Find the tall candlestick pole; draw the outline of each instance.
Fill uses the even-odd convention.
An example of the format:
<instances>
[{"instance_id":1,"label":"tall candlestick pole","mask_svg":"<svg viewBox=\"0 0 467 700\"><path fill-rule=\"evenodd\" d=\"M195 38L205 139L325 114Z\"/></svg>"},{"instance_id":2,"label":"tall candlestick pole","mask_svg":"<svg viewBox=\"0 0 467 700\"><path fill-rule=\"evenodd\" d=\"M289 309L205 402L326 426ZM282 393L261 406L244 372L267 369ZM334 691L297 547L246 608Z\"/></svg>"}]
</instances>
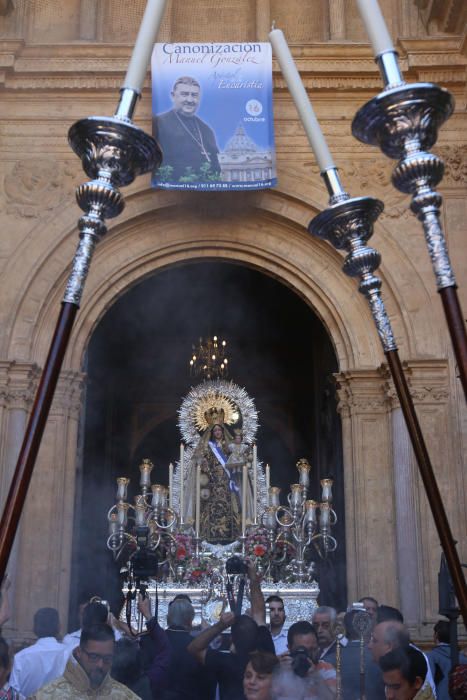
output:
<instances>
[{"instance_id":1,"label":"tall candlestick pole","mask_svg":"<svg viewBox=\"0 0 467 700\"><path fill-rule=\"evenodd\" d=\"M196 495L195 518L195 535L197 539L199 539L200 533L200 484L201 470L201 466L199 463L196 467Z\"/></svg>"},{"instance_id":2,"label":"tall candlestick pole","mask_svg":"<svg viewBox=\"0 0 467 700\"><path fill-rule=\"evenodd\" d=\"M321 172L335 168L332 157L317 120L315 113L306 92L282 31L274 28L268 35L283 75L293 99L309 141L314 153Z\"/></svg>"},{"instance_id":3,"label":"tall candlestick pole","mask_svg":"<svg viewBox=\"0 0 467 700\"><path fill-rule=\"evenodd\" d=\"M266 491L269 497L270 479L270 465L268 464L266 464L265 470L266 490Z\"/></svg>"},{"instance_id":4,"label":"tall candlestick pole","mask_svg":"<svg viewBox=\"0 0 467 700\"><path fill-rule=\"evenodd\" d=\"M184 446L182 442L180 445L179 477L180 479L180 496L179 503L180 521L182 525L184 521Z\"/></svg>"},{"instance_id":5,"label":"tall candlestick pole","mask_svg":"<svg viewBox=\"0 0 467 700\"><path fill-rule=\"evenodd\" d=\"M393 43L377 0L357 0L357 5L374 51L375 58L386 52L395 52Z\"/></svg>"},{"instance_id":6,"label":"tall candlestick pole","mask_svg":"<svg viewBox=\"0 0 467 700\"><path fill-rule=\"evenodd\" d=\"M362 279L359 289L367 298L383 348L386 354L393 379L401 404L409 433L443 549L446 557L464 620L467 625L467 592L459 558L446 515L410 393L403 374L393 333L380 293L381 281L371 273L380 263L380 254L365 244L371 235L374 222L382 211L382 203L369 197L351 198L343 188L334 164L324 168L320 164L322 175L330 196L330 206L310 223L309 230L317 236L328 240L337 248L345 248L349 253L344 264L345 273L354 277L361 275ZM286 69L284 76L291 92L300 96L300 105L304 103L306 94L297 71L290 68L294 63L282 34L271 38L271 43L276 44ZM319 134L318 145L326 144L317 124ZM319 164L321 159L315 151ZM315 149L314 144L310 139L311 147ZM302 119L306 118L304 110Z\"/></svg>"},{"instance_id":7,"label":"tall candlestick pole","mask_svg":"<svg viewBox=\"0 0 467 700\"><path fill-rule=\"evenodd\" d=\"M253 502L254 500L253 507L253 516L254 524L257 524L257 485L258 487L257 480L257 447L255 443L253 446Z\"/></svg>"},{"instance_id":8,"label":"tall candlestick pole","mask_svg":"<svg viewBox=\"0 0 467 700\"><path fill-rule=\"evenodd\" d=\"M169 508L173 509L173 473L174 467L172 463L170 463L169 466Z\"/></svg>"},{"instance_id":9,"label":"tall candlestick pole","mask_svg":"<svg viewBox=\"0 0 467 700\"><path fill-rule=\"evenodd\" d=\"M153 48L164 13L167 2L167 0L148 0L129 65L122 87L123 90L129 89L141 94L142 88L151 56Z\"/></svg>"},{"instance_id":10,"label":"tall candlestick pole","mask_svg":"<svg viewBox=\"0 0 467 700\"><path fill-rule=\"evenodd\" d=\"M424 234L455 355L464 392L467 400L467 334L465 322L457 292L457 284L450 260L442 224L441 209L442 197L435 189L443 177L444 167L442 160L428 151L436 142L438 130L454 111L454 100L450 93L436 85L428 83L405 83L399 68L397 57L389 38L382 44L375 42L371 33L377 25L379 35L382 26L389 37L382 15L376 0L358 0L359 9L373 45L377 61L384 83L384 91L364 105L357 113L352 124L352 133L359 140L372 145L378 145L387 156L399 160L391 178L394 186L402 192L412 195L411 210L422 223Z\"/></svg>"},{"instance_id":11,"label":"tall candlestick pole","mask_svg":"<svg viewBox=\"0 0 467 700\"><path fill-rule=\"evenodd\" d=\"M241 501L242 511L242 535L244 538L246 531L246 514L247 492L247 481L248 477L247 466L246 464L243 465L242 482L242 497Z\"/></svg>"}]
</instances>

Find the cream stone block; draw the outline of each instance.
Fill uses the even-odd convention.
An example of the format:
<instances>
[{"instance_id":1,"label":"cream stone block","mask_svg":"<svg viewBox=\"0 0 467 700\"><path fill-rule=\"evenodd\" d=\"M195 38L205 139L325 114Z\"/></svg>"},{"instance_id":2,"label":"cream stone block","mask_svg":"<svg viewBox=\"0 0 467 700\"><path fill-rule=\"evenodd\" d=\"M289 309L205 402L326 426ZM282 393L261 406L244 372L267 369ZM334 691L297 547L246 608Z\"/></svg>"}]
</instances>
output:
<instances>
[{"instance_id":1,"label":"cream stone block","mask_svg":"<svg viewBox=\"0 0 467 700\"><path fill-rule=\"evenodd\" d=\"M32 621L35 610L44 606L56 607L59 611L62 631L67 630L67 623L74 511L76 462L77 456L78 422L81 406L83 378L81 373L64 372L61 376L46 427L28 493L21 521L21 530L18 557L18 570L20 574L17 578L16 590L17 608L17 626L22 635L32 637Z\"/></svg>"},{"instance_id":2,"label":"cream stone block","mask_svg":"<svg viewBox=\"0 0 467 700\"><path fill-rule=\"evenodd\" d=\"M359 370L355 369L335 375L338 389L339 405L343 427L344 474L348 589L348 601L356 600L365 595L370 595L395 606L399 604L395 539L395 510L392 466L390 413L381 377L377 370Z\"/></svg>"}]
</instances>

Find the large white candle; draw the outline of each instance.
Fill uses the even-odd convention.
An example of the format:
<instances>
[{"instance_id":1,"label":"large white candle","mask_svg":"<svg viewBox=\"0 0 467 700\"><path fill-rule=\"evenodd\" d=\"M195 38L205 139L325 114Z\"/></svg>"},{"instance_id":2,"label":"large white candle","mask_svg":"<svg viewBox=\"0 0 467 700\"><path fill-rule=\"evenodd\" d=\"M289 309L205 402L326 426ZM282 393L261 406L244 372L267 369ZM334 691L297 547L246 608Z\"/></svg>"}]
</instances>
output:
<instances>
[{"instance_id":1,"label":"large white candle","mask_svg":"<svg viewBox=\"0 0 467 700\"><path fill-rule=\"evenodd\" d=\"M183 523L184 521L184 446L182 442L180 445L179 477L180 481L180 493L179 506L180 522Z\"/></svg>"},{"instance_id":2,"label":"large white candle","mask_svg":"<svg viewBox=\"0 0 467 700\"><path fill-rule=\"evenodd\" d=\"M254 500L253 507L253 516L254 524L258 523L257 522L257 447L255 443L253 446L253 502Z\"/></svg>"},{"instance_id":3,"label":"large white candle","mask_svg":"<svg viewBox=\"0 0 467 700\"><path fill-rule=\"evenodd\" d=\"M278 29L274 29L268 34L283 75L295 104L310 144L313 150L321 172L336 167L307 94L282 31Z\"/></svg>"},{"instance_id":4,"label":"large white candle","mask_svg":"<svg viewBox=\"0 0 467 700\"><path fill-rule=\"evenodd\" d=\"M139 30L130 62L122 87L132 89L140 93L142 88L156 38L164 13L167 0L148 0L141 24Z\"/></svg>"},{"instance_id":5,"label":"large white candle","mask_svg":"<svg viewBox=\"0 0 467 700\"><path fill-rule=\"evenodd\" d=\"M247 493L247 481L248 477L247 466L246 464L243 465L242 482L242 497L241 501L242 513L242 535L245 536L246 528L246 515Z\"/></svg>"},{"instance_id":6,"label":"large white candle","mask_svg":"<svg viewBox=\"0 0 467 700\"><path fill-rule=\"evenodd\" d=\"M374 51L375 57L377 57L384 52L395 51L393 43L377 0L357 0L357 5Z\"/></svg>"},{"instance_id":7,"label":"large white candle","mask_svg":"<svg viewBox=\"0 0 467 700\"><path fill-rule=\"evenodd\" d=\"M270 482L270 465L268 464L266 464L265 472L266 486L266 490L267 494L269 494Z\"/></svg>"},{"instance_id":8,"label":"large white candle","mask_svg":"<svg viewBox=\"0 0 467 700\"><path fill-rule=\"evenodd\" d=\"M172 463L170 463L169 466L169 508L171 508L172 510L173 504L173 473L174 467Z\"/></svg>"},{"instance_id":9,"label":"large white candle","mask_svg":"<svg viewBox=\"0 0 467 700\"><path fill-rule=\"evenodd\" d=\"M196 538L199 538L200 528L200 486L201 466L198 464L196 467L196 495L195 518L195 532Z\"/></svg>"}]
</instances>

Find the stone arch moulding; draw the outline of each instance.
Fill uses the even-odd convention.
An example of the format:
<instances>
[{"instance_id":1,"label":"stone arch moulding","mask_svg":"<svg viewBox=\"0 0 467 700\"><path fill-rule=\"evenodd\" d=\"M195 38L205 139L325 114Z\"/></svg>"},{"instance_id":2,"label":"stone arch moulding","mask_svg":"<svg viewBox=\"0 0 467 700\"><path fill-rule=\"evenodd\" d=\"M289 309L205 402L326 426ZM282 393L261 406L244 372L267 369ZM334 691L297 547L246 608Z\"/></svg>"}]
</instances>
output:
<instances>
[{"instance_id":1,"label":"stone arch moulding","mask_svg":"<svg viewBox=\"0 0 467 700\"><path fill-rule=\"evenodd\" d=\"M113 302L133 284L167 266L209 259L244 264L276 278L294 291L313 308L325 325L333 342L341 371L351 368L377 367L384 358L366 301L358 292L356 282L347 278L341 270L342 258L331 246L308 235L304 227L318 209L275 191L261 193L254 197L224 198L221 209L216 198L180 198L177 193L156 193L147 189L128 195L126 208L118 222L110 222L110 231L97 248L63 368L79 371L87 344L94 327ZM37 267L30 270L30 286L24 288L10 327L8 356L43 363L52 335L67 275L66 262L57 274L57 261L70 261L76 244L76 228L69 228L70 221L67 216L66 231ZM407 328L396 294L385 279L383 287L386 301L400 347L409 355L416 345L410 339L411 327ZM28 337L25 333L25 319L37 318ZM31 307L29 298L35 298Z\"/></svg>"}]
</instances>

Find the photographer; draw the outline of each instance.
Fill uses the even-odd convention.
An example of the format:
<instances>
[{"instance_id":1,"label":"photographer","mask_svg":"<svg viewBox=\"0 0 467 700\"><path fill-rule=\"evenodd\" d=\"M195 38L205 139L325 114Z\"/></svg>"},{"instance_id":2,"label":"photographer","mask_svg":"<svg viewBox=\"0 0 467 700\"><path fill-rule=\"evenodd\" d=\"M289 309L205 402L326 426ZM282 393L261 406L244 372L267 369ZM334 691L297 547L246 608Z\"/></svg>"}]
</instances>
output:
<instances>
[{"instance_id":1,"label":"photographer","mask_svg":"<svg viewBox=\"0 0 467 700\"><path fill-rule=\"evenodd\" d=\"M266 612L264 598L261 591L260 582L253 562L246 562L247 573L250 583L251 616L245 615L236 616L231 612L223 612L219 621L202 632L189 644L188 650L195 658L214 674L219 686L221 700L237 700L243 697L243 679L245 670L250 658L251 651L264 651L274 654L274 645L269 631L266 626ZM231 626L232 645L228 653L217 651L208 647L211 641Z\"/></svg>"},{"instance_id":2,"label":"photographer","mask_svg":"<svg viewBox=\"0 0 467 700\"><path fill-rule=\"evenodd\" d=\"M299 621L290 627L288 633L288 645L289 651L280 656L280 669L273 679L272 696L274 700L284 700L288 699L301 700L334 700L336 691L336 673L334 668L331 664L319 660L319 649L317 635L313 626L308 621Z\"/></svg>"}]
</instances>

